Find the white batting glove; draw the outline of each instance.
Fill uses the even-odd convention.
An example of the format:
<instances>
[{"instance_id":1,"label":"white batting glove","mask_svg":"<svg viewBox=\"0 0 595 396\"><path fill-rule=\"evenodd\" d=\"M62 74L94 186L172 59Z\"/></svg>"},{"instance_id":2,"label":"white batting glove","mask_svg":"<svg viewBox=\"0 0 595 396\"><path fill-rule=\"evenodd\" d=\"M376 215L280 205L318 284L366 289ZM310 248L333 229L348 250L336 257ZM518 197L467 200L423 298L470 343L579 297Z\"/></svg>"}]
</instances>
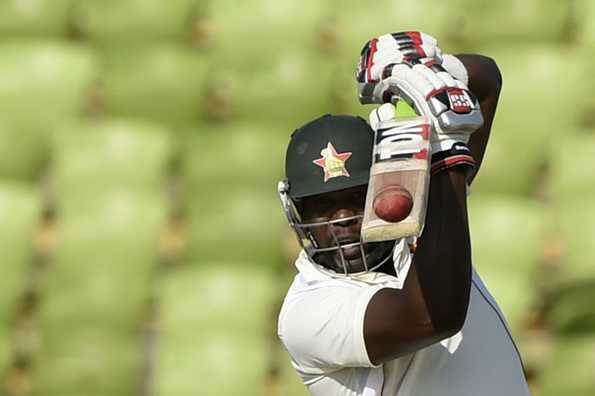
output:
<instances>
[{"instance_id":1,"label":"white batting glove","mask_svg":"<svg viewBox=\"0 0 595 396\"><path fill-rule=\"evenodd\" d=\"M477 98L467 88L463 83L454 78L447 72L435 65L431 68L423 64L402 63L387 66L385 70L388 76L376 84L375 91L382 96L395 95L401 98L413 106L419 114L427 116L431 119L438 140L446 138L445 134L452 139L466 143L468 142L470 134L483 125L483 119Z\"/></svg>"},{"instance_id":2,"label":"white batting glove","mask_svg":"<svg viewBox=\"0 0 595 396\"><path fill-rule=\"evenodd\" d=\"M362 49L356 75L358 86L360 102L364 104L375 103L384 103L388 101L374 90L377 83L386 77L385 70L390 64L418 61L425 64L436 64L441 66L449 73L464 84L468 86L468 77L466 69L460 60L452 55L444 54L434 37L426 33L415 31L407 31L382 35L367 42Z\"/></svg>"},{"instance_id":3,"label":"white batting glove","mask_svg":"<svg viewBox=\"0 0 595 396\"><path fill-rule=\"evenodd\" d=\"M385 154L394 157L425 159L431 154L431 174L435 174L449 168L464 166L470 176L475 166L475 162L467 145L462 141L453 138L448 135L439 135L429 124L428 117L407 118L399 119L396 114L394 105L390 103L385 103L372 111L369 117L370 125L376 133L377 137L382 136L387 137L375 147L375 157L381 160ZM426 127L421 126L426 122Z\"/></svg>"},{"instance_id":4,"label":"white batting glove","mask_svg":"<svg viewBox=\"0 0 595 396\"><path fill-rule=\"evenodd\" d=\"M442 50L438 47L437 40L433 37L427 34L420 32L400 32L387 34L374 38L364 45L361 54L358 70L358 81L368 83L374 83L383 79L382 73L387 65L417 59L431 59L442 64Z\"/></svg>"}]
</instances>

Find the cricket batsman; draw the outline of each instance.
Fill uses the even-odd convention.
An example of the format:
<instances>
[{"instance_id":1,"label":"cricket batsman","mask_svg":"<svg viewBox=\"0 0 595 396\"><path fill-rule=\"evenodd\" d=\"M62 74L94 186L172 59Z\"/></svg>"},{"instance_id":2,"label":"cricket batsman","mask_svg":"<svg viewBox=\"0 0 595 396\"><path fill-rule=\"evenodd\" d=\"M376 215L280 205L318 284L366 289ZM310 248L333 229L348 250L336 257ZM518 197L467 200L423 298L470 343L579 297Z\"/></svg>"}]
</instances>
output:
<instances>
[{"instance_id":1,"label":"cricket batsman","mask_svg":"<svg viewBox=\"0 0 595 396\"><path fill-rule=\"evenodd\" d=\"M286 295L278 320L278 334L298 374L313 396L530 396L520 355L501 311L472 265L467 209L468 188L478 173L486 148L502 85L500 70L492 59L479 55L444 55L433 37L420 32L400 32L371 39L363 48L357 74L360 100L365 103L377 103L371 126L361 117L326 115L305 124L293 133L286 152L286 177L279 185L279 192L285 213L303 248L295 263L298 272ZM424 228L418 239L408 237L397 240L363 243L360 236L376 130L389 131L395 123L395 107L389 102L396 96L407 99L416 110L432 121L430 182Z\"/></svg>"}]
</instances>

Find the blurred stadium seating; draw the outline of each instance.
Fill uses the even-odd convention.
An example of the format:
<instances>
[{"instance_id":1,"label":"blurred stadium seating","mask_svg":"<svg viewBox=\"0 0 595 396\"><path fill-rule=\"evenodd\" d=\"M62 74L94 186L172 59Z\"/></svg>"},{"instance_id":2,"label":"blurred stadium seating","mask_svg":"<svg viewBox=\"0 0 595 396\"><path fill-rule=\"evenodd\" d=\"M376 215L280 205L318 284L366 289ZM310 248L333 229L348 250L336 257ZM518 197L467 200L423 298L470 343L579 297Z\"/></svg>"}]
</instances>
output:
<instances>
[{"instance_id":1,"label":"blurred stadium seating","mask_svg":"<svg viewBox=\"0 0 595 396\"><path fill-rule=\"evenodd\" d=\"M71 2L73 10L73 22L77 27L83 37L91 41L109 46L117 46L123 43L135 42L154 43L161 40L176 41L182 41L189 38L194 18L199 17L200 1L196 0L170 0L166 2L159 0L104 0L100 1L85 1Z\"/></svg>"},{"instance_id":2,"label":"blurred stadium seating","mask_svg":"<svg viewBox=\"0 0 595 396\"><path fill-rule=\"evenodd\" d=\"M213 395L264 395L267 377L269 344L267 337L274 298L278 296L279 285L271 268L255 267L246 261L188 262L183 268L172 273L165 278L161 288L161 333L157 363L158 370L156 395L186 395L190 394Z\"/></svg>"},{"instance_id":3,"label":"blurred stadium seating","mask_svg":"<svg viewBox=\"0 0 595 396\"><path fill-rule=\"evenodd\" d=\"M469 198L474 263L499 302L523 350L534 395L590 396L594 394L595 332L594 206L595 101L590 59L595 53L595 5L592 0L418 1L292 0L5 0L0 2L0 247L3 279L0 295L0 393L10 396L127 395L237 395L297 396L307 394L275 336L276 312L292 275L285 222L276 195L276 181L282 176L285 145L295 127L323 113L351 113L366 117L371 108L358 104L353 78L359 50L368 38L389 31L420 29L438 37L446 52L481 52L496 59L504 76L504 88L483 168ZM23 334L23 320L34 334ZM23 295L32 300L23 310Z\"/></svg>"},{"instance_id":4,"label":"blurred stadium seating","mask_svg":"<svg viewBox=\"0 0 595 396\"><path fill-rule=\"evenodd\" d=\"M521 194L527 196L533 194L538 187L540 171L551 157L551 150L556 150L558 141L563 139L583 121L582 115L586 110L584 102L577 101L576 98L587 96L586 87L581 84L581 78L586 72L577 50L567 46L557 46L537 44L531 45L521 45L510 44L498 46L493 45L484 51L497 60L502 72L504 82L496 120L481 177L474 186L474 191L502 194ZM564 75L565 79L555 80L555 75Z\"/></svg>"},{"instance_id":5,"label":"blurred stadium seating","mask_svg":"<svg viewBox=\"0 0 595 396\"><path fill-rule=\"evenodd\" d=\"M153 43L149 46L133 45L121 47L108 47L102 53L102 77L98 95L106 113L116 116L131 116L149 119L175 125L191 123L199 120L202 106L201 102L206 74L206 60L202 54L181 45L165 44L161 45Z\"/></svg>"},{"instance_id":6,"label":"blurred stadium seating","mask_svg":"<svg viewBox=\"0 0 595 396\"><path fill-rule=\"evenodd\" d=\"M0 230L0 244L2 276L2 287L0 287L0 379L4 377L7 369L12 361L13 341L13 331L16 320L18 303L22 298L27 286L28 276L31 271L31 261L33 253L33 240L41 210L41 202L38 192L33 188L25 184L10 182L0 182L0 219L2 223Z\"/></svg>"},{"instance_id":7,"label":"blurred stadium seating","mask_svg":"<svg viewBox=\"0 0 595 396\"><path fill-rule=\"evenodd\" d=\"M0 227L0 250L2 254L2 273L3 285L0 289L0 320L4 323L11 323L15 313L16 301L25 289L27 274L30 269L34 234L37 226L41 208L41 201L38 192L31 186L14 183L0 183L0 219L2 219L2 227Z\"/></svg>"},{"instance_id":8,"label":"blurred stadium seating","mask_svg":"<svg viewBox=\"0 0 595 396\"><path fill-rule=\"evenodd\" d=\"M0 65L0 128L0 178L24 178L31 179L38 177L49 151L48 144L54 129L62 123L79 115L85 107L85 100L94 77L93 53L80 45L64 42L31 40L16 40L0 41L1 60Z\"/></svg>"},{"instance_id":9,"label":"blurred stadium seating","mask_svg":"<svg viewBox=\"0 0 595 396\"><path fill-rule=\"evenodd\" d=\"M9 364L10 355L11 349L9 331L4 324L0 326L0 378L4 378L3 377Z\"/></svg>"},{"instance_id":10,"label":"blurred stadium seating","mask_svg":"<svg viewBox=\"0 0 595 396\"><path fill-rule=\"evenodd\" d=\"M157 196L162 193L163 183L172 153L169 130L160 125L141 120L112 119L90 122L80 122L65 126L58 130L52 143L52 167L55 195L58 206L69 208L76 200L81 203L101 197L114 190L122 190Z\"/></svg>"},{"instance_id":11,"label":"blurred stadium seating","mask_svg":"<svg viewBox=\"0 0 595 396\"><path fill-rule=\"evenodd\" d=\"M470 41L500 43L504 42L513 43L522 42L526 43L555 42L567 37L572 9L569 3L555 0L526 0L521 2L512 0L506 0L498 2L494 2L487 0L460 0L459 5L466 8L462 18L463 35ZM489 15L489 18L480 18L479 15Z\"/></svg>"},{"instance_id":12,"label":"blurred stadium seating","mask_svg":"<svg viewBox=\"0 0 595 396\"><path fill-rule=\"evenodd\" d=\"M69 15L73 4L73 0L5 0L0 5L0 35L4 36L59 36L64 35L68 32L69 24Z\"/></svg>"},{"instance_id":13,"label":"blurred stadium seating","mask_svg":"<svg viewBox=\"0 0 595 396\"><path fill-rule=\"evenodd\" d=\"M43 339L43 348L36 360L34 394L61 394L65 392L82 391L90 393L131 394L138 388L143 354L141 350L141 329L151 293L151 275L158 262L158 239L165 220L165 209L159 196L139 195L132 192L111 191L75 204L66 205L59 210L58 240L44 286L40 315L40 323Z\"/></svg>"},{"instance_id":14,"label":"blurred stadium seating","mask_svg":"<svg viewBox=\"0 0 595 396\"><path fill-rule=\"evenodd\" d=\"M588 336L570 338L558 338L555 344L553 352L543 372L542 376L543 380L540 394L544 396L562 395L575 396L584 396L593 394L593 389L595 389L595 380L592 373L595 366L595 340L592 333Z\"/></svg>"},{"instance_id":15,"label":"blurred stadium seating","mask_svg":"<svg viewBox=\"0 0 595 396\"><path fill-rule=\"evenodd\" d=\"M530 310L535 304L536 294L526 292L534 286L540 258L539 253L543 227L542 222L543 205L532 200L514 197L472 195L469 202L470 226L472 234L473 264L488 286L506 317L516 336L521 336L524 322L528 319Z\"/></svg>"}]
</instances>

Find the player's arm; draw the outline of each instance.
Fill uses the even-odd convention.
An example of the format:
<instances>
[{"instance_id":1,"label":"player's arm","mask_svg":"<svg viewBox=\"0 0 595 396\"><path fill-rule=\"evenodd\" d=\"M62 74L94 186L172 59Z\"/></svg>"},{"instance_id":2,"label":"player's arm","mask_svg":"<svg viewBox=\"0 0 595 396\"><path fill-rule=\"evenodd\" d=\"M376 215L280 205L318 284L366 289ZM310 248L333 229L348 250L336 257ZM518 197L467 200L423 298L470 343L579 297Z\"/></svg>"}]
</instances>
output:
<instances>
[{"instance_id":1,"label":"player's arm","mask_svg":"<svg viewBox=\"0 0 595 396\"><path fill-rule=\"evenodd\" d=\"M468 181L470 184L477 174L480 168L488 142L492 125L496 111L502 84L502 76L496 63L493 59L481 55L469 54L460 54L455 56L462 61L467 71L469 78L469 89L478 97L484 121L483 127L474 132L470 139L468 144L475 162L475 168Z\"/></svg>"},{"instance_id":2,"label":"player's arm","mask_svg":"<svg viewBox=\"0 0 595 396\"><path fill-rule=\"evenodd\" d=\"M424 231L415 254L413 264L402 290L384 288L373 296L367 308L364 323L364 337L369 358L373 363L378 364L418 350L455 334L462 328L465 319L468 305L471 280L471 258L466 205L466 182L464 169L460 167L454 167L433 175L430 184L428 209Z\"/></svg>"},{"instance_id":3,"label":"player's arm","mask_svg":"<svg viewBox=\"0 0 595 396\"><path fill-rule=\"evenodd\" d=\"M468 308L471 279L471 258L466 203L466 171L470 162L457 160L466 156L455 154L450 160L437 162L439 169L431 178L425 228L414 257L412 268L402 290L382 289L372 298L367 308L364 323L364 337L370 360L377 364L413 352L457 333L463 326ZM453 152L447 147L441 146L441 142L457 141L465 144L471 132L479 133L471 153L476 161L481 162L495 112L501 81L497 67L490 59L476 55L464 55L462 60L469 78L472 90L478 98L479 103L473 104L470 110L479 109L486 122L480 129L456 129L450 121L439 126L450 129L437 130L436 149L445 150L438 160ZM369 78L357 78L360 85L360 100L369 100L373 103L381 103L385 99L384 90L396 88L401 96L408 95L423 110L423 102L432 96L418 82L423 80L422 76L411 72L404 66L389 66L394 60L388 52L396 47L384 45L384 50L377 50L378 60L383 59L387 65L380 64L380 71L375 80L374 72L375 62L361 62L363 73L358 76L373 76ZM394 35L398 51L407 51L418 46L419 37L413 42L404 43L401 34ZM481 124L471 110L469 119L464 120L455 113L451 121L466 128L474 123ZM371 55L364 51L361 58L369 60ZM416 53L430 53L425 46L421 51L417 48ZM456 85L466 90L465 80L463 85ZM422 68L419 73L430 73ZM390 43L391 37L385 37Z\"/></svg>"}]
</instances>

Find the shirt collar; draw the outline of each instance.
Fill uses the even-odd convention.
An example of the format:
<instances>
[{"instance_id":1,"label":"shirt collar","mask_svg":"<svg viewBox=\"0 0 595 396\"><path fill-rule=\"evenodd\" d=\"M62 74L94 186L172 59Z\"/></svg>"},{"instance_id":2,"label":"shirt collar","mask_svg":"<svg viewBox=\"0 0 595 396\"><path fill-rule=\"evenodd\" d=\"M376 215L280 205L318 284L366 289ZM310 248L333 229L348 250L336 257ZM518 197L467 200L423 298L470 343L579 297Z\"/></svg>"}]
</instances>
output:
<instances>
[{"instance_id":1,"label":"shirt collar","mask_svg":"<svg viewBox=\"0 0 595 396\"><path fill-rule=\"evenodd\" d=\"M303 279L309 284L333 279L342 280L348 282L364 283L374 285L384 285L387 287L402 289L405 280L412 260L412 255L409 250L410 239L401 239L396 241L393 253L393 259L397 276L393 276L379 272L370 272L351 275L346 275L338 273L326 268L310 259L304 249L300 252L296 260L295 265Z\"/></svg>"}]
</instances>

